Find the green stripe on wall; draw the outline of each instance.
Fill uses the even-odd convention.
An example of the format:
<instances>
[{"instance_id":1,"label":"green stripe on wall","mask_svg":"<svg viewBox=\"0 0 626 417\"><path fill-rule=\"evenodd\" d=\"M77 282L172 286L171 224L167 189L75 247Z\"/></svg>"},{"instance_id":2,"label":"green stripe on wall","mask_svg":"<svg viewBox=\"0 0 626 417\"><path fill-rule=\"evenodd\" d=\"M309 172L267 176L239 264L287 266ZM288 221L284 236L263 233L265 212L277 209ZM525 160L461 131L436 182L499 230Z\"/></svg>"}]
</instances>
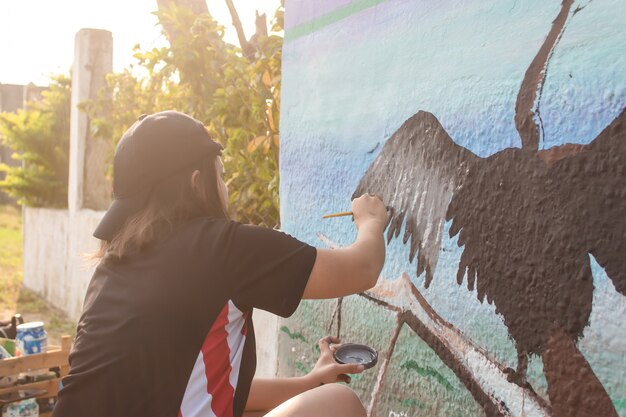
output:
<instances>
[{"instance_id":1,"label":"green stripe on wall","mask_svg":"<svg viewBox=\"0 0 626 417\"><path fill-rule=\"evenodd\" d=\"M359 12L382 3L387 0L360 0L327 13L317 18L294 27L285 31L284 43L288 43L299 38L310 34Z\"/></svg>"}]
</instances>

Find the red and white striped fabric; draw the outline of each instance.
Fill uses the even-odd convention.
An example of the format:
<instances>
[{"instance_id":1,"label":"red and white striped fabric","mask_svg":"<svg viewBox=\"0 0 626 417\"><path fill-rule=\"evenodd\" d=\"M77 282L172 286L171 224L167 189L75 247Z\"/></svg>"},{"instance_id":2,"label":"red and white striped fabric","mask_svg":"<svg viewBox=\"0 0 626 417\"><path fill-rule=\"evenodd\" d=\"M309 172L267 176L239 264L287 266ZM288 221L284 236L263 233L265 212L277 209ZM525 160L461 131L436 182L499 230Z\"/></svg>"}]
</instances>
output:
<instances>
[{"instance_id":1,"label":"red and white striped fabric","mask_svg":"<svg viewBox=\"0 0 626 417\"><path fill-rule=\"evenodd\" d=\"M179 417L233 417L233 401L237 385L246 336L246 314L237 308L233 302L229 301L224 307L218 316L203 343L188 381L179 412Z\"/></svg>"}]
</instances>

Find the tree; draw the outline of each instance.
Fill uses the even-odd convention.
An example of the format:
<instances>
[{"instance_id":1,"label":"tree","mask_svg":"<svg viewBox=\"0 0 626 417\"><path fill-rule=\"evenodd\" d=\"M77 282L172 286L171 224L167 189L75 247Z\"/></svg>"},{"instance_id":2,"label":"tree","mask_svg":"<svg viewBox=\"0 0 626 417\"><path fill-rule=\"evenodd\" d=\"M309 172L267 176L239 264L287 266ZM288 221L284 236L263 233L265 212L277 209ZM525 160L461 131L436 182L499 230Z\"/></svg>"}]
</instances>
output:
<instances>
[{"instance_id":1,"label":"tree","mask_svg":"<svg viewBox=\"0 0 626 417\"><path fill-rule=\"evenodd\" d=\"M233 213L239 220L276 227L279 223L279 178L278 169L279 147L279 122L282 38L276 35L268 36L265 17L257 15L256 24L257 30L250 40L246 39L236 8L231 0L226 0L241 47L223 41L223 29L206 13L196 13L193 9L185 7L187 1L162 0L157 14L170 42L169 54L164 61L177 69L182 85L188 88L192 114L204 122L225 146L224 161L231 198ZM272 28L274 34L283 30L283 8L281 4L275 15Z\"/></svg>"},{"instance_id":2,"label":"tree","mask_svg":"<svg viewBox=\"0 0 626 417\"><path fill-rule=\"evenodd\" d=\"M42 100L28 103L25 109L20 110L16 113L0 113L0 132L3 143L16 152L12 158L22 161L22 165L16 167L0 164L0 171L5 172L7 176L0 183L0 187L10 195L17 198L20 203L32 206L67 207L67 196L69 161L69 132L71 89L71 79L64 75L53 77L49 88L42 93Z\"/></svg>"},{"instance_id":3,"label":"tree","mask_svg":"<svg viewBox=\"0 0 626 417\"><path fill-rule=\"evenodd\" d=\"M118 139L126 128L135 121L138 115L166 109L175 109L190 114L205 124L215 138L225 146L223 159L230 196L231 214L240 221L274 227L279 225L278 177L280 84L282 37L259 30L250 40L253 55L244 52L241 47L223 41L224 29L207 13L199 13L172 0L159 2L159 10L156 14L170 43L169 47L136 52L137 63L147 75L141 77L133 75L132 69L108 76L108 86L96 101L87 104L85 108L92 117L95 134ZM281 6L276 13L272 29L275 33L282 31L283 11ZM257 22L265 20L258 16Z\"/></svg>"}]
</instances>

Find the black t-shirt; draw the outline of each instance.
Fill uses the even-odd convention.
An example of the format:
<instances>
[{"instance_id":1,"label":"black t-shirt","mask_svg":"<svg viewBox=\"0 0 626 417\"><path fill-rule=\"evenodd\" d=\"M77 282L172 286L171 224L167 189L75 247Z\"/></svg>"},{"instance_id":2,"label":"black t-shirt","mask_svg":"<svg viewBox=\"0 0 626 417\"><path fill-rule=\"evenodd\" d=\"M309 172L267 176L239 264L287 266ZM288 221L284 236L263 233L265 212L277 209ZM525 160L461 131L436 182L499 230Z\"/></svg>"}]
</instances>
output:
<instances>
[{"instance_id":1,"label":"black t-shirt","mask_svg":"<svg viewBox=\"0 0 626 417\"><path fill-rule=\"evenodd\" d=\"M200 218L191 221L144 250L118 261L103 261L97 268L89 285L76 339L70 357L70 374L64 379L53 417L240 417L243 412L256 366L254 335L251 317L253 308L260 308L284 317L291 315L298 306L316 257L316 249L276 230L244 225L224 219Z\"/></svg>"}]
</instances>

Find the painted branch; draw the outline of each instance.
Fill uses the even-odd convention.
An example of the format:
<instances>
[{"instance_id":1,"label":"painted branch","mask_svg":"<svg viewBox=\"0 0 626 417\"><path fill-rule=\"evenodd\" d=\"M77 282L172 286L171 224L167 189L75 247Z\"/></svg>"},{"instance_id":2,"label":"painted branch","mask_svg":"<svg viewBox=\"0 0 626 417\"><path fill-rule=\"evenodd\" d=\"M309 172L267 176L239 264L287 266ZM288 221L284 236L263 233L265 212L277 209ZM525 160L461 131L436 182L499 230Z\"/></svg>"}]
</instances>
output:
<instances>
[{"instance_id":1,"label":"painted branch","mask_svg":"<svg viewBox=\"0 0 626 417\"><path fill-rule=\"evenodd\" d=\"M332 330L333 325L335 321L335 318L337 318L337 328L336 337L340 339L341 329L341 311L343 299L343 297L339 297L341 298L338 298L329 323L327 330L327 334L330 334Z\"/></svg>"},{"instance_id":2,"label":"painted branch","mask_svg":"<svg viewBox=\"0 0 626 417\"><path fill-rule=\"evenodd\" d=\"M502 402L498 402L494 395L488 391L483 389L478 379L473 374L469 365L462 362L460 357L452 351L451 347L437 334L432 332L431 329L414 316L407 318L406 323L420 338L434 350L442 361L454 372L457 377L466 387L472 396L483 409L487 417L507 417L517 415L510 412L506 403Z\"/></svg>"},{"instance_id":3,"label":"painted branch","mask_svg":"<svg viewBox=\"0 0 626 417\"><path fill-rule=\"evenodd\" d=\"M506 367L498 363L495 359L488 356L484 349L477 346L452 325L437 314L411 282L406 273L399 280L382 280L378 286L364 295L370 300L377 299L377 304L390 306L393 311L402 310L405 323L426 343L434 350L439 357L454 373L484 410L488 417L545 417L550 416L550 411L545 400L540 397L531 389L523 388L507 380Z\"/></svg>"},{"instance_id":4,"label":"painted branch","mask_svg":"<svg viewBox=\"0 0 626 417\"><path fill-rule=\"evenodd\" d=\"M336 337L339 338L341 337L341 333L342 315L341 317L342 311L342 307L343 297L338 299L337 306L337 330Z\"/></svg>"},{"instance_id":5,"label":"painted branch","mask_svg":"<svg viewBox=\"0 0 626 417\"><path fill-rule=\"evenodd\" d=\"M375 417L375 410L384 389L384 381L385 381L388 368L397 340L404 322L401 314L396 316L396 326L389 343L388 348L381 364L375 385L372 391L370 403L368 407L367 414L368 417Z\"/></svg>"},{"instance_id":6,"label":"painted branch","mask_svg":"<svg viewBox=\"0 0 626 417\"><path fill-rule=\"evenodd\" d=\"M396 312L403 317L403 321L426 343L432 348L439 357L455 374L485 411L487 417L547 417L551 416L549 405L531 389L521 387L507 379L506 367L499 363L482 348L477 346L450 323L441 317L412 283L405 272L400 279L392 280L381 279L375 288L359 295L385 309ZM317 237L328 246L334 249L341 246L319 232Z\"/></svg>"},{"instance_id":7,"label":"painted branch","mask_svg":"<svg viewBox=\"0 0 626 417\"><path fill-rule=\"evenodd\" d=\"M331 316L331 318L327 327L326 333L329 334L331 333L336 316L337 315L338 303L336 303L335 307Z\"/></svg>"},{"instance_id":8,"label":"painted branch","mask_svg":"<svg viewBox=\"0 0 626 417\"><path fill-rule=\"evenodd\" d=\"M546 68L553 49L557 43L564 28L573 2L573 0L563 0L560 12L552 24L552 28L538 52L528 68L526 72L517 97L515 109L515 124L522 142L522 148L537 151L539 146L539 134L540 130L535 120L535 113L533 110L537 97L537 93L541 91L543 84L545 80Z\"/></svg>"}]
</instances>

